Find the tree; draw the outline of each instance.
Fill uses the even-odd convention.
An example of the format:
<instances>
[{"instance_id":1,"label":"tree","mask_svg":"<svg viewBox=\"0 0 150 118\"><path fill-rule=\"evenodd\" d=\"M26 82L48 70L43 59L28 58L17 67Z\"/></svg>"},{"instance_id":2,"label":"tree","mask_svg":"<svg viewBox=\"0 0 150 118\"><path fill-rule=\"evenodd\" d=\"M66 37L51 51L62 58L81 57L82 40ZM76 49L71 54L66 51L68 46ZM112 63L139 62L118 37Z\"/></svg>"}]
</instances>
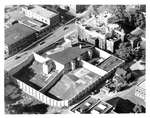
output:
<instances>
[{"instance_id":1,"label":"tree","mask_svg":"<svg viewBox=\"0 0 150 118\"><path fill-rule=\"evenodd\" d=\"M125 23L128 19L128 15L126 11L125 10L125 6L123 5L119 5L115 7L114 7L112 11L113 17L112 16L109 20L108 18L108 23Z\"/></svg>"},{"instance_id":2,"label":"tree","mask_svg":"<svg viewBox=\"0 0 150 118\"><path fill-rule=\"evenodd\" d=\"M129 25L130 13L129 15L126 11L126 6L124 5L102 5L100 6L94 5L93 8L96 14L104 13L106 11L111 14L111 17L108 18L108 23L114 24L118 24L119 25L124 29L125 33L128 33L129 31L128 29L130 28Z\"/></svg>"},{"instance_id":3,"label":"tree","mask_svg":"<svg viewBox=\"0 0 150 118\"><path fill-rule=\"evenodd\" d=\"M23 112L27 113L31 113L34 114L32 113L36 114L34 113L39 114L43 114L47 112L48 105L43 103L42 104L30 105L25 105L23 108Z\"/></svg>"},{"instance_id":4,"label":"tree","mask_svg":"<svg viewBox=\"0 0 150 118\"><path fill-rule=\"evenodd\" d=\"M122 11L125 10L125 5L93 5L94 10L99 14L104 12L107 11L113 15L115 15L118 11Z\"/></svg>"},{"instance_id":5,"label":"tree","mask_svg":"<svg viewBox=\"0 0 150 118\"><path fill-rule=\"evenodd\" d=\"M129 26L135 28L133 30L137 27L141 27L139 28L144 29L146 24L145 18L144 14L139 10L141 9L136 9L136 8L133 10L128 10L127 13L128 13L130 17L129 22Z\"/></svg>"},{"instance_id":6,"label":"tree","mask_svg":"<svg viewBox=\"0 0 150 118\"><path fill-rule=\"evenodd\" d=\"M143 15L140 11L136 11L134 18L135 22L135 24L134 22L135 27L140 27L142 29L146 28L145 27L145 18L144 13Z\"/></svg>"},{"instance_id":7,"label":"tree","mask_svg":"<svg viewBox=\"0 0 150 118\"><path fill-rule=\"evenodd\" d=\"M132 47L131 46L128 42L123 42L125 43L121 43L118 50L116 50L116 55L121 58L125 60L125 61L129 61L133 59L132 51Z\"/></svg>"},{"instance_id":8,"label":"tree","mask_svg":"<svg viewBox=\"0 0 150 118\"><path fill-rule=\"evenodd\" d=\"M29 104L25 105L21 103L18 104L10 105L8 109L9 113L12 114L21 114L25 113L32 114L43 114L47 112L48 105L47 104L43 104L42 102L42 104L28 105Z\"/></svg>"},{"instance_id":9,"label":"tree","mask_svg":"<svg viewBox=\"0 0 150 118\"><path fill-rule=\"evenodd\" d=\"M139 28L144 29L145 27L145 18L144 14L140 11L140 9L133 8L135 9L131 11L126 10L126 7L123 5L117 5L111 8L108 9L112 10L110 12L114 15L108 19L108 23L116 23L118 24L124 29L125 33L128 33L135 29L137 27L141 27Z\"/></svg>"}]
</instances>

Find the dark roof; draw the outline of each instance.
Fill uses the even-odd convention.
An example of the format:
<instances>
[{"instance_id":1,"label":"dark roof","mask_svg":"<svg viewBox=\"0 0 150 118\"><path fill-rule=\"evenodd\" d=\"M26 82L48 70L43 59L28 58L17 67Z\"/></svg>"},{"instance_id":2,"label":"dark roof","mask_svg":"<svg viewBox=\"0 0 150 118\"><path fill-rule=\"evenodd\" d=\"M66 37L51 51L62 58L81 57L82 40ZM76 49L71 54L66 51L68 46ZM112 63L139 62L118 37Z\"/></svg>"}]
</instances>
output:
<instances>
[{"instance_id":1,"label":"dark roof","mask_svg":"<svg viewBox=\"0 0 150 118\"><path fill-rule=\"evenodd\" d=\"M80 55L88 51L89 50L91 49L86 48L82 49L78 47L70 47L60 52L50 55L48 56L51 58L54 60L55 60L60 63L63 64L65 64L78 57L80 57Z\"/></svg>"},{"instance_id":2,"label":"dark roof","mask_svg":"<svg viewBox=\"0 0 150 118\"><path fill-rule=\"evenodd\" d=\"M19 41L20 40L21 40L26 37L27 37L32 34L36 32L36 31L22 24L18 23L16 24L15 24L11 27L10 28L5 30L5 42L8 46L13 44Z\"/></svg>"},{"instance_id":3,"label":"dark roof","mask_svg":"<svg viewBox=\"0 0 150 118\"><path fill-rule=\"evenodd\" d=\"M110 57L103 61L98 67L108 72L111 70L124 63L124 61L119 58L118 58L114 56L110 56Z\"/></svg>"}]
</instances>

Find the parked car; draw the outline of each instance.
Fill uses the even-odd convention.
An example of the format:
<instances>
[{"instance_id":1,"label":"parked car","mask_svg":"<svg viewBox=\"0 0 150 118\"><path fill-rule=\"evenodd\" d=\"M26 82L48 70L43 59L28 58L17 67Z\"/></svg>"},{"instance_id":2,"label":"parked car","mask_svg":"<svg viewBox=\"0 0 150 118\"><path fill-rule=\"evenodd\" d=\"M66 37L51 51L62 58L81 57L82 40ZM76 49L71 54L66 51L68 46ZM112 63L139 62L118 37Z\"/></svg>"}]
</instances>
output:
<instances>
[{"instance_id":1,"label":"parked car","mask_svg":"<svg viewBox=\"0 0 150 118\"><path fill-rule=\"evenodd\" d=\"M99 114L104 113L108 113L112 111L113 110L113 106L103 101L100 101L99 104L98 104L92 109L90 113L92 114L99 113Z\"/></svg>"},{"instance_id":2,"label":"parked car","mask_svg":"<svg viewBox=\"0 0 150 118\"><path fill-rule=\"evenodd\" d=\"M64 27L64 30L68 29L70 27Z\"/></svg>"}]
</instances>

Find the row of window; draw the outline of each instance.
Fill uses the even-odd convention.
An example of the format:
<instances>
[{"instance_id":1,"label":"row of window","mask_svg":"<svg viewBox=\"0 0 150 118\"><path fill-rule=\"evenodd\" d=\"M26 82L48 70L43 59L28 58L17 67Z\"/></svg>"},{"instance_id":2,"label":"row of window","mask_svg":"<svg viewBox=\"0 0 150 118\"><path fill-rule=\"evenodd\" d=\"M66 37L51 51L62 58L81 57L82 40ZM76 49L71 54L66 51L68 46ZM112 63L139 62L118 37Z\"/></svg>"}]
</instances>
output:
<instances>
[{"instance_id":1,"label":"row of window","mask_svg":"<svg viewBox=\"0 0 150 118\"><path fill-rule=\"evenodd\" d=\"M18 81L18 83L21 89L27 93L28 94L43 102L52 106L58 106L59 107L68 106L68 101L57 101L50 98L49 98L43 94L29 86L24 83L20 81Z\"/></svg>"},{"instance_id":2,"label":"row of window","mask_svg":"<svg viewBox=\"0 0 150 118\"><path fill-rule=\"evenodd\" d=\"M35 19L45 23L48 24L49 24L49 21L46 19L35 13L31 12L29 10L24 13L29 17L31 17Z\"/></svg>"}]
</instances>

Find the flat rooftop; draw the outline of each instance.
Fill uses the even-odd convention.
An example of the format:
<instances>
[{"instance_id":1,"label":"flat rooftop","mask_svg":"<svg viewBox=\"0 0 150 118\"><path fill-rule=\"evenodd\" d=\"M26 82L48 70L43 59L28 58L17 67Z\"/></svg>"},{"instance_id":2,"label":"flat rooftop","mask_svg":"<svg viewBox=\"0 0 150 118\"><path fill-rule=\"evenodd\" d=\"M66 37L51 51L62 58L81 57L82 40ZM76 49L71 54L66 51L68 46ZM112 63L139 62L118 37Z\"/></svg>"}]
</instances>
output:
<instances>
[{"instance_id":1,"label":"flat rooftop","mask_svg":"<svg viewBox=\"0 0 150 118\"><path fill-rule=\"evenodd\" d=\"M23 17L20 19L19 19L21 23L28 27L33 29L37 31L39 31L43 29L43 27L44 29L46 25L47 27L47 25L41 22L31 18L29 18L25 16Z\"/></svg>"},{"instance_id":2,"label":"flat rooftop","mask_svg":"<svg viewBox=\"0 0 150 118\"><path fill-rule=\"evenodd\" d=\"M109 57L105 59L106 58L101 57L91 58L93 59L89 60L89 64L90 63L95 66L107 72L108 72L113 69L124 63L124 61L119 58L112 55L110 56Z\"/></svg>"},{"instance_id":3,"label":"flat rooftop","mask_svg":"<svg viewBox=\"0 0 150 118\"><path fill-rule=\"evenodd\" d=\"M57 14L51 11L39 6L36 6L31 9L28 9L31 11L39 15L47 18L51 18L56 15L57 15Z\"/></svg>"},{"instance_id":4,"label":"flat rooftop","mask_svg":"<svg viewBox=\"0 0 150 118\"><path fill-rule=\"evenodd\" d=\"M100 76L89 70L83 67L70 72L62 77L60 81L58 82L57 83L55 86L51 88L48 92L57 97L61 99L67 100L72 98L78 94L93 83L94 82L100 78Z\"/></svg>"},{"instance_id":5,"label":"flat rooftop","mask_svg":"<svg viewBox=\"0 0 150 118\"><path fill-rule=\"evenodd\" d=\"M36 32L36 31L22 24L18 23L15 24L11 26L13 27L11 27L5 30L5 44L9 45L8 46L13 44L19 41L19 40L23 40L22 39L27 37L31 35Z\"/></svg>"},{"instance_id":6,"label":"flat rooftop","mask_svg":"<svg viewBox=\"0 0 150 118\"><path fill-rule=\"evenodd\" d=\"M49 55L47 56L50 58L57 61L58 62L62 64L65 64L72 61L74 59L78 57L80 57L80 55L88 51L89 50L91 49L87 48L82 48L82 49L78 47L70 47L66 49L57 53Z\"/></svg>"},{"instance_id":7,"label":"flat rooftop","mask_svg":"<svg viewBox=\"0 0 150 118\"><path fill-rule=\"evenodd\" d=\"M119 58L114 56L110 56L110 57L103 61L98 67L108 72L114 68L115 68L120 65L124 63L124 61Z\"/></svg>"},{"instance_id":8,"label":"flat rooftop","mask_svg":"<svg viewBox=\"0 0 150 118\"><path fill-rule=\"evenodd\" d=\"M32 67L34 64L34 60L31 62L16 73L13 75L14 77L23 82L37 90L40 90L42 88L36 84L32 82L31 83L31 79L37 75L36 69L35 71L33 67ZM39 73L41 70L40 65L36 65L39 66L35 68L38 68Z\"/></svg>"},{"instance_id":9,"label":"flat rooftop","mask_svg":"<svg viewBox=\"0 0 150 118\"><path fill-rule=\"evenodd\" d=\"M18 72L15 75L14 73L14 77L15 77L20 80L34 88L34 89L39 90L49 83L49 82L53 80L56 75L58 74L58 70L57 69L53 71L49 74L49 77L44 76L43 73L43 65L40 63L34 60L34 61L29 64L31 65L28 65L23 68Z\"/></svg>"},{"instance_id":10,"label":"flat rooftop","mask_svg":"<svg viewBox=\"0 0 150 118\"><path fill-rule=\"evenodd\" d=\"M44 76L42 72L43 72L42 68L43 68L41 63L39 63L35 61L31 66L31 67L34 71L36 74L30 81L31 82L42 88L46 85L53 80L58 73L58 70L55 70L50 73L49 77Z\"/></svg>"}]
</instances>

